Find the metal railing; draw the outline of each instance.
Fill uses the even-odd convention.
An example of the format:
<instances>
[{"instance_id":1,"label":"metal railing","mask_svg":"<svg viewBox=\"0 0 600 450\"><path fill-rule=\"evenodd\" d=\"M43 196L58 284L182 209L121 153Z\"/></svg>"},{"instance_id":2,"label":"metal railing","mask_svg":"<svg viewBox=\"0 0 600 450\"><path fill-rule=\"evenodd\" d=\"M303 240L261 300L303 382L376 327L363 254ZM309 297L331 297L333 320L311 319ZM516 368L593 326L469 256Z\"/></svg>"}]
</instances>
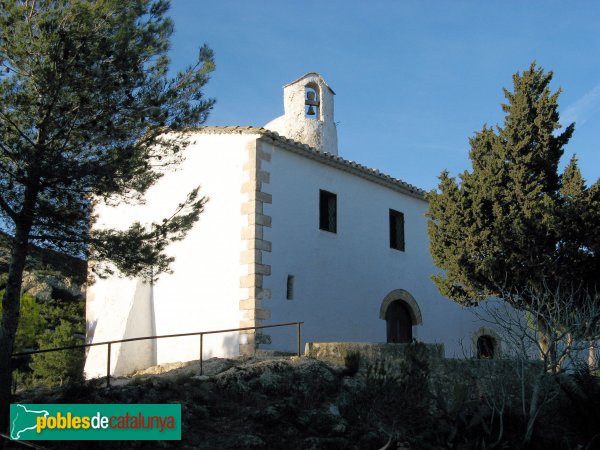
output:
<instances>
[{"instance_id":1,"label":"metal railing","mask_svg":"<svg viewBox=\"0 0 600 450\"><path fill-rule=\"evenodd\" d=\"M107 345L107 361L106 384L108 388L110 385L111 351L112 344L122 343L152 339L156 339L191 336L201 336L199 341L200 347L199 353L200 375L203 375L203 345L204 335L232 332L262 329L297 325L297 355L301 357L301 326L305 322L289 322L284 323L251 327L245 327L228 329L205 331L187 333L149 336L93 343L39 350L17 353L10 355L15 358L34 354L83 348L103 345Z\"/></svg>"}]
</instances>

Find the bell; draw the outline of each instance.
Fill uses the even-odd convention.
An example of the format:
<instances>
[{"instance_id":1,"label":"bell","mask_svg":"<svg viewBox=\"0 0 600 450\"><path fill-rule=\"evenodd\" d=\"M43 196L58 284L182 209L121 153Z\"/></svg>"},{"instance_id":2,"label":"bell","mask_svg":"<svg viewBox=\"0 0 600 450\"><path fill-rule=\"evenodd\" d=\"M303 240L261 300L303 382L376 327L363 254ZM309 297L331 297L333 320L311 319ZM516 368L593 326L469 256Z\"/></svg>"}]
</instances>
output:
<instances>
[{"instance_id":1,"label":"bell","mask_svg":"<svg viewBox=\"0 0 600 450\"><path fill-rule=\"evenodd\" d=\"M316 98L316 93L313 91L307 91L307 97L306 95L305 105L308 106L308 111L307 109L306 115L310 116L314 116L316 114L315 111L314 106L319 106L319 102Z\"/></svg>"},{"instance_id":2,"label":"bell","mask_svg":"<svg viewBox=\"0 0 600 450\"><path fill-rule=\"evenodd\" d=\"M310 90L307 94L307 97L305 101L305 105L319 106L319 102L316 98L316 96L314 92L310 92Z\"/></svg>"}]
</instances>

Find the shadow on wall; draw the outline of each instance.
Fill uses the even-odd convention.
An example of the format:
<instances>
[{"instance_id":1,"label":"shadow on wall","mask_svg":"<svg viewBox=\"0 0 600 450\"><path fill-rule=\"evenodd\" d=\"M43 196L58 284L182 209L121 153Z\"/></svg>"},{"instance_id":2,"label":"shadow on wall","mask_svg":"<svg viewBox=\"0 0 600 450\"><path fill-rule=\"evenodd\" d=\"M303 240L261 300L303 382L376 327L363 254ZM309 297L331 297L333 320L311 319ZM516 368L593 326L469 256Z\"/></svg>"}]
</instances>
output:
<instances>
[{"instance_id":1,"label":"shadow on wall","mask_svg":"<svg viewBox=\"0 0 600 450\"><path fill-rule=\"evenodd\" d=\"M98 323L98 319L90 321L86 321L86 343L92 343L97 325ZM86 354L88 353L89 349L87 346L86 350Z\"/></svg>"},{"instance_id":2,"label":"shadow on wall","mask_svg":"<svg viewBox=\"0 0 600 450\"><path fill-rule=\"evenodd\" d=\"M221 340L220 351L216 352L211 350L203 354L203 358L207 359L212 357L235 356L239 355L239 346L240 338L239 332L232 332L230 333L225 333L221 334L222 338Z\"/></svg>"},{"instance_id":3,"label":"shadow on wall","mask_svg":"<svg viewBox=\"0 0 600 450\"><path fill-rule=\"evenodd\" d=\"M157 364L162 364L191 361L198 361L200 352L200 335L193 335L191 336L174 337L159 339L157 340L158 356ZM239 355L239 332L209 334L203 336L203 350L202 348L203 359L208 359L214 357L233 357ZM181 330L182 334L188 332L193 333L205 330L196 329L198 330Z\"/></svg>"},{"instance_id":4,"label":"shadow on wall","mask_svg":"<svg viewBox=\"0 0 600 450\"><path fill-rule=\"evenodd\" d=\"M153 290L152 285L139 280L136 286L131 306L127 316L127 320L123 331L122 339L127 339L148 336L154 336L156 332L154 316L153 299ZM112 373L117 376L126 374L147 367L155 366L157 362L157 356L156 341L152 339L139 341L129 342L118 344L114 346L116 360L114 368Z\"/></svg>"}]
</instances>

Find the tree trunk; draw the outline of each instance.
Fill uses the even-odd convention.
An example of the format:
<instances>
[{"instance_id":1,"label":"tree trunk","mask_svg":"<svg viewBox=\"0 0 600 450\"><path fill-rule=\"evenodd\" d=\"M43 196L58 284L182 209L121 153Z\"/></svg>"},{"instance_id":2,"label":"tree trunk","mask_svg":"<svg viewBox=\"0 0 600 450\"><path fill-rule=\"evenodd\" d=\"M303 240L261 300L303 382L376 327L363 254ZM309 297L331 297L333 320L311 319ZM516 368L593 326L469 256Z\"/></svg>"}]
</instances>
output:
<instances>
[{"instance_id":1,"label":"tree trunk","mask_svg":"<svg viewBox=\"0 0 600 450\"><path fill-rule=\"evenodd\" d=\"M544 362L546 370L555 373L560 369L557 366L556 344L552 336L552 331L545 320L542 318L538 317L537 321L538 325L538 331L540 336L538 344L540 349L540 356Z\"/></svg>"},{"instance_id":2,"label":"tree trunk","mask_svg":"<svg viewBox=\"0 0 600 450\"><path fill-rule=\"evenodd\" d=\"M11 395L12 375L11 358L19 319L20 307L20 295L23 272L27 255L29 229L17 230L11 254L11 261L6 289L2 304L2 318L0 324L0 429L5 431L8 425L9 406Z\"/></svg>"},{"instance_id":3,"label":"tree trunk","mask_svg":"<svg viewBox=\"0 0 600 450\"><path fill-rule=\"evenodd\" d=\"M12 378L12 365L11 356L13 352L15 338L19 320L21 292L23 273L28 252L29 237L33 221L34 210L38 192L37 187L28 187L25 193L23 207L16 223L16 231L12 246L8 277L5 293L2 303L2 317L0 323L0 431L8 431L11 396Z\"/></svg>"}]
</instances>

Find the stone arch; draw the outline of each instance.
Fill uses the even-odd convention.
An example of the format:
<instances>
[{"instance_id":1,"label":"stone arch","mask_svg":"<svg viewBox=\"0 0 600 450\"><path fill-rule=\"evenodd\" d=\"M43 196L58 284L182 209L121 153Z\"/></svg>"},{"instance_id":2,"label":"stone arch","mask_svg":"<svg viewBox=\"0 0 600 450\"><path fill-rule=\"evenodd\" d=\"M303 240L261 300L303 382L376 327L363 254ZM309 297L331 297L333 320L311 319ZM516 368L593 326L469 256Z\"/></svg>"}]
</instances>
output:
<instances>
[{"instance_id":1,"label":"stone arch","mask_svg":"<svg viewBox=\"0 0 600 450\"><path fill-rule=\"evenodd\" d=\"M388 307L395 301L401 301L407 308L409 312L413 325L422 325L422 317L420 309L415 299L410 293L403 289L396 289L386 295L380 307L380 319L385 320Z\"/></svg>"},{"instance_id":2,"label":"stone arch","mask_svg":"<svg viewBox=\"0 0 600 450\"><path fill-rule=\"evenodd\" d=\"M475 357L485 358L485 356L479 356L479 346L482 339L490 340L492 344L492 359L497 358L501 355L501 344L502 340L499 334L494 330L490 328L486 327L481 327L473 333L472 338L472 345L473 353Z\"/></svg>"}]
</instances>

